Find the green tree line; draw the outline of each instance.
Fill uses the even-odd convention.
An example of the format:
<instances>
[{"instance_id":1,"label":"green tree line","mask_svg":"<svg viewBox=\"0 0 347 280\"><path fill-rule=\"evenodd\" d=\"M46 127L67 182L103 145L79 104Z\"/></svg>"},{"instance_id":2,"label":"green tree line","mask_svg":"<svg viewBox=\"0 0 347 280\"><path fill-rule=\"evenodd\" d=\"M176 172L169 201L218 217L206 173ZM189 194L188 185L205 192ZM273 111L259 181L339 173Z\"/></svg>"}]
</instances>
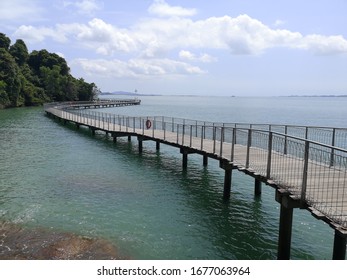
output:
<instances>
[{"instance_id":1,"label":"green tree line","mask_svg":"<svg viewBox=\"0 0 347 280\"><path fill-rule=\"evenodd\" d=\"M19 38L12 46L10 39L4 34L0 32L0 108L41 105L46 102L59 101L72 101L77 100L84 101L93 100L98 95L99 91L95 84L85 82L83 78L76 79L70 74L70 70L65 59L54 53L51 53L44 49L39 51L34 50L30 54L24 41Z\"/></svg>"}]
</instances>

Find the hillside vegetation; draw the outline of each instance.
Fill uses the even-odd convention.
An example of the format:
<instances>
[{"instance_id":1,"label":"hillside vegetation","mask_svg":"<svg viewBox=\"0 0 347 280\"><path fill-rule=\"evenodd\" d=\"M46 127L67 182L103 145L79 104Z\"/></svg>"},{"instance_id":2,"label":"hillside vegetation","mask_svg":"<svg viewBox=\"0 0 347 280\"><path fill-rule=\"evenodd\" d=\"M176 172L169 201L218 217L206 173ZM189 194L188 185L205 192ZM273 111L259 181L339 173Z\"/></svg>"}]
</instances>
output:
<instances>
[{"instance_id":1,"label":"hillside vegetation","mask_svg":"<svg viewBox=\"0 0 347 280\"><path fill-rule=\"evenodd\" d=\"M51 53L44 49L39 51L34 50L30 54L24 41L19 39L11 46L11 40L4 34L0 32L0 108L27 106L39 105L46 102L56 101L91 100L96 97L99 91L95 84L85 82L83 78L76 79L70 74L70 70L65 59L54 53Z\"/></svg>"}]
</instances>

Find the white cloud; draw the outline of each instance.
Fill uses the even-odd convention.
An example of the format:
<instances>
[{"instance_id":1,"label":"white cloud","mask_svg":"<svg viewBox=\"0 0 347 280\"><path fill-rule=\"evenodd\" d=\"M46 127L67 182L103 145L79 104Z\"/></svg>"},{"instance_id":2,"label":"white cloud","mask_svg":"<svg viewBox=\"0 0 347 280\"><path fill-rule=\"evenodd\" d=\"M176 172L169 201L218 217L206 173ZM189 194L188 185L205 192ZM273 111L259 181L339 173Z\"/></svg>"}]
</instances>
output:
<instances>
[{"instance_id":1,"label":"white cloud","mask_svg":"<svg viewBox=\"0 0 347 280\"><path fill-rule=\"evenodd\" d=\"M181 50L179 53L179 57L182 59L192 61L197 61L206 63L213 62L217 61L217 58L211 56L205 53L198 55L195 54L189 51L185 50Z\"/></svg>"},{"instance_id":2,"label":"white cloud","mask_svg":"<svg viewBox=\"0 0 347 280\"><path fill-rule=\"evenodd\" d=\"M153 4L148 8L148 12L151 14L163 17L170 17L174 16L181 17L187 17L195 15L197 12L197 10L192 8L188 9L189 8L184 8L180 6L171 6L166 2L163 0L155 0Z\"/></svg>"},{"instance_id":3,"label":"white cloud","mask_svg":"<svg viewBox=\"0 0 347 280\"><path fill-rule=\"evenodd\" d=\"M171 16L167 18L158 17L141 19L133 25L127 28L121 28L96 17L85 24L78 23L60 24L50 27L35 27L31 25L21 25L14 34L17 37L29 42L42 42L47 38L63 44L77 45L81 48L89 49L94 55L107 57L103 59L77 59L72 62L91 75L138 78L153 76L160 77L174 75L199 75L207 72L193 64L200 62L207 63L216 61L218 59L206 53L210 50L224 50L233 55L259 55L272 48L300 49L319 55L332 55L342 53L347 53L347 40L342 36L328 36L316 34L305 35L285 29L274 29L247 15L215 17L195 21L184 16L193 15L195 12L179 7L171 7L164 1L155 1L149 10L152 14ZM85 4L86 10L92 11L96 7ZM177 54L180 61L172 59ZM89 1L78 1L81 5ZM127 57L122 61L120 57ZM96 3L94 0L88 3Z\"/></svg>"},{"instance_id":4,"label":"white cloud","mask_svg":"<svg viewBox=\"0 0 347 280\"><path fill-rule=\"evenodd\" d=\"M71 64L79 66L90 75L95 75L120 78L135 78L155 76L180 75L184 75L191 74L195 75L206 73L198 67L186 63L168 59L131 59L127 61L123 61L116 59L111 60L101 59L90 60L86 59L76 59Z\"/></svg>"},{"instance_id":5,"label":"white cloud","mask_svg":"<svg viewBox=\"0 0 347 280\"><path fill-rule=\"evenodd\" d=\"M102 2L95 0L84 0L80 1L73 1L75 2L68 1L64 1L63 4L64 7L71 7L69 6L76 8L78 14L92 16L96 11L101 10L103 6L103 2Z\"/></svg>"},{"instance_id":6,"label":"white cloud","mask_svg":"<svg viewBox=\"0 0 347 280\"><path fill-rule=\"evenodd\" d=\"M315 54L330 54L347 53L347 40L341 36L328 36L313 34L305 36L298 32L294 32L284 29L272 29L258 20L243 14L234 18L228 16L208 18L204 20L195 21L186 18L152 19L145 19L130 28L119 28L100 19L95 18L86 24L60 24L50 28L21 25L14 35L26 39L41 41L48 37L60 42L67 42L72 43L76 41L87 48L93 49L100 54L112 56L118 52L131 53L135 56L139 56L151 58L167 56L170 51L177 49L224 49L235 55L246 54L260 54L269 49L279 47L293 49L300 49L309 51Z\"/></svg>"},{"instance_id":7,"label":"white cloud","mask_svg":"<svg viewBox=\"0 0 347 280\"><path fill-rule=\"evenodd\" d=\"M67 38L65 33L58 30L55 30L53 33L51 28L43 27L36 27L29 25L22 25L15 31L14 35L15 37L23 39L28 42L33 43L41 42L45 40L46 38L50 38L58 42L63 43L67 42Z\"/></svg>"},{"instance_id":8,"label":"white cloud","mask_svg":"<svg viewBox=\"0 0 347 280\"><path fill-rule=\"evenodd\" d=\"M188 51L182 50L179 53L179 57L183 59L189 60L193 60L197 57L192 53Z\"/></svg>"},{"instance_id":9,"label":"white cloud","mask_svg":"<svg viewBox=\"0 0 347 280\"><path fill-rule=\"evenodd\" d=\"M322 55L333 55L337 53L346 53L347 51L347 43L346 39L343 38L343 36L326 36L314 34L307 36L303 38L302 42L303 44L303 48L306 49L313 51L315 54Z\"/></svg>"}]
</instances>

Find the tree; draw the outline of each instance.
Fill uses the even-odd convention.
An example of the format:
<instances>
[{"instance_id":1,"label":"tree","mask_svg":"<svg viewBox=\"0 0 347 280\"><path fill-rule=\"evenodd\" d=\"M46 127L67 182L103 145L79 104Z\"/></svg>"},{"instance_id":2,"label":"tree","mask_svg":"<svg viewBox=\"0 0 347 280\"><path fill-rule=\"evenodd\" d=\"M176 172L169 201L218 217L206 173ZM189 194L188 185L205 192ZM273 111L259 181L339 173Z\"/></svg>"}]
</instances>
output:
<instances>
[{"instance_id":1,"label":"tree","mask_svg":"<svg viewBox=\"0 0 347 280\"><path fill-rule=\"evenodd\" d=\"M27 47L23 40L19 39L18 39L15 44L12 45L9 50L10 53L15 60L19 66L23 66L27 62L29 55Z\"/></svg>"},{"instance_id":2,"label":"tree","mask_svg":"<svg viewBox=\"0 0 347 280\"><path fill-rule=\"evenodd\" d=\"M85 100L93 100L100 91L94 83L86 83L83 78L77 79L70 74L70 69L65 59L54 53L51 53L44 49L39 51L34 51L29 54L27 47L24 41L19 39L11 46L11 40L4 34L0 32L0 108L37 105L45 102L56 101Z\"/></svg>"},{"instance_id":3,"label":"tree","mask_svg":"<svg viewBox=\"0 0 347 280\"><path fill-rule=\"evenodd\" d=\"M54 53L49 53L46 49L38 51L33 51L30 55L28 61L29 66L31 67L36 75L40 75L40 67L44 66L52 70L54 66L59 66L60 68L60 74L63 75L68 75L70 70L65 59Z\"/></svg>"},{"instance_id":4,"label":"tree","mask_svg":"<svg viewBox=\"0 0 347 280\"><path fill-rule=\"evenodd\" d=\"M41 79L46 93L49 98L54 101L64 101L64 93L62 92L60 76L60 67L56 65L51 69L49 67L43 66L40 67Z\"/></svg>"},{"instance_id":5,"label":"tree","mask_svg":"<svg viewBox=\"0 0 347 280\"><path fill-rule=\"evenodd\" d=\"M4 81L0 80L0 109L3 108L4 108L10 105L10 101L8 97L8 95L6 91L7 85Z\"/></svg>"},{"instance_id":6,"label":"tree","mask_svg":"<svg viewBox=\"0 0 347 280\"><path fill-rule=\"evenodd\" d=\"M0 34L0 48L2 48L6 50L8 50L10 46L11 42L11 41L5 34L1 33Z\"/></svg>"},{"instance_id":7,"label":"tree","mask_svg":"<svg viewBox=\"0 0 347 280\"><path fill-rule=\"evenodd\" d=\"M23 100L20 96L21 84L20 75L19 77L20 72L19 68L14 59L4 48L0 48L0 81L1 81L6 85L5 90L7 94L10 104L6 104L3 106L19 106L23 105Z\"/></svg>"},{"instance_id":8,"label":"tree","mask_svg":"<svg viewBox=\"0 0 347 280\"><path fill-rule=\"evenodd\" d=\"M89 83L85 82L83 78L81 78L77 80L78 91L77 92L78 100L85 101L91 101L97 98L97 97L100 92L100 91L94 83Z\"/></svg>"}]
</instances>

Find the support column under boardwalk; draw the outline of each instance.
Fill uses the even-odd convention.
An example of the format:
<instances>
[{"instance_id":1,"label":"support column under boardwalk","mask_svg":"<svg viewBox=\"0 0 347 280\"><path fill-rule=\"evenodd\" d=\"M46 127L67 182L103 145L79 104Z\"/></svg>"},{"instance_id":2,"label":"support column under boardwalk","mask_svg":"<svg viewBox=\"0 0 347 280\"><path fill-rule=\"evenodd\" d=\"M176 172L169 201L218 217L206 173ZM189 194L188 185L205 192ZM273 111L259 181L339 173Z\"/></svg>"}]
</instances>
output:
<instances>
[{"instance_id":1,"label":"support column under boardwalk","mask_svg":"<svg viewBox=\"0 0 347 280\"><path fill-rule=\"evenodd\" d=\"M277 260L290 260L291 246L292 227L293 215L293 209L300 207L300 202L292 199L287 192L280 190L276 190L276 201L281 204L280 211L279 232L278 243L278 247Z\"/></svg>"},{"instance_id":2,"label":"support column under boardwalk","mask_svg":"<svg viewBox=\"0 0 347 280\"><path fill-rule=\"evenodd\" d=\"M260 196L262 191L262 184L260 180L256 178L255 179L254 192L255 196Z\"/></svg>"},{"instance_id":3,"label":"support column under boardwalk","mask_svg":"<svg viewBox=\"0 0 347 280\"><path fill-rule=\"evenodd\" d=\"M188 148L180 148L180 152L182 155L182 165L183 169L186 169L188 164L188 154L190 154L195 153L195 152Z\"/></svg>"},{"instance_id":4,"label":"support column under boardwalk","mask_svg":"<svg viewBox=\"0 0 347 280\"><path fill-rule=\"evenodd\" d=\"M333 252L333 260L345 260L346 257L347 231L346 231L335 229L334 245Z\"/></svg>"},{"instance_id":5,"label":"support column under boardwalk","mask_svg":"<svg viewBox=\"0 0 347 280\"><path fill-rule=\"evenodd\" d=\"M233 164L230 162L221 160L220 163L220 168L224 169L225 173L224 178L224 184L223 199L227 200L231 197L230 196L232 181L232 176Z\"/></svg>"},{"instance_id":6,"label":"support column under boardwalk","mask_svg":"<svg viewBox=\"0 0 347 280\"><path fill-rule=\"evenodd\" d=\"M207 166L208 164L208 156L207 155L203 155L203 166Z\"/></svg>"}]
</instances>

